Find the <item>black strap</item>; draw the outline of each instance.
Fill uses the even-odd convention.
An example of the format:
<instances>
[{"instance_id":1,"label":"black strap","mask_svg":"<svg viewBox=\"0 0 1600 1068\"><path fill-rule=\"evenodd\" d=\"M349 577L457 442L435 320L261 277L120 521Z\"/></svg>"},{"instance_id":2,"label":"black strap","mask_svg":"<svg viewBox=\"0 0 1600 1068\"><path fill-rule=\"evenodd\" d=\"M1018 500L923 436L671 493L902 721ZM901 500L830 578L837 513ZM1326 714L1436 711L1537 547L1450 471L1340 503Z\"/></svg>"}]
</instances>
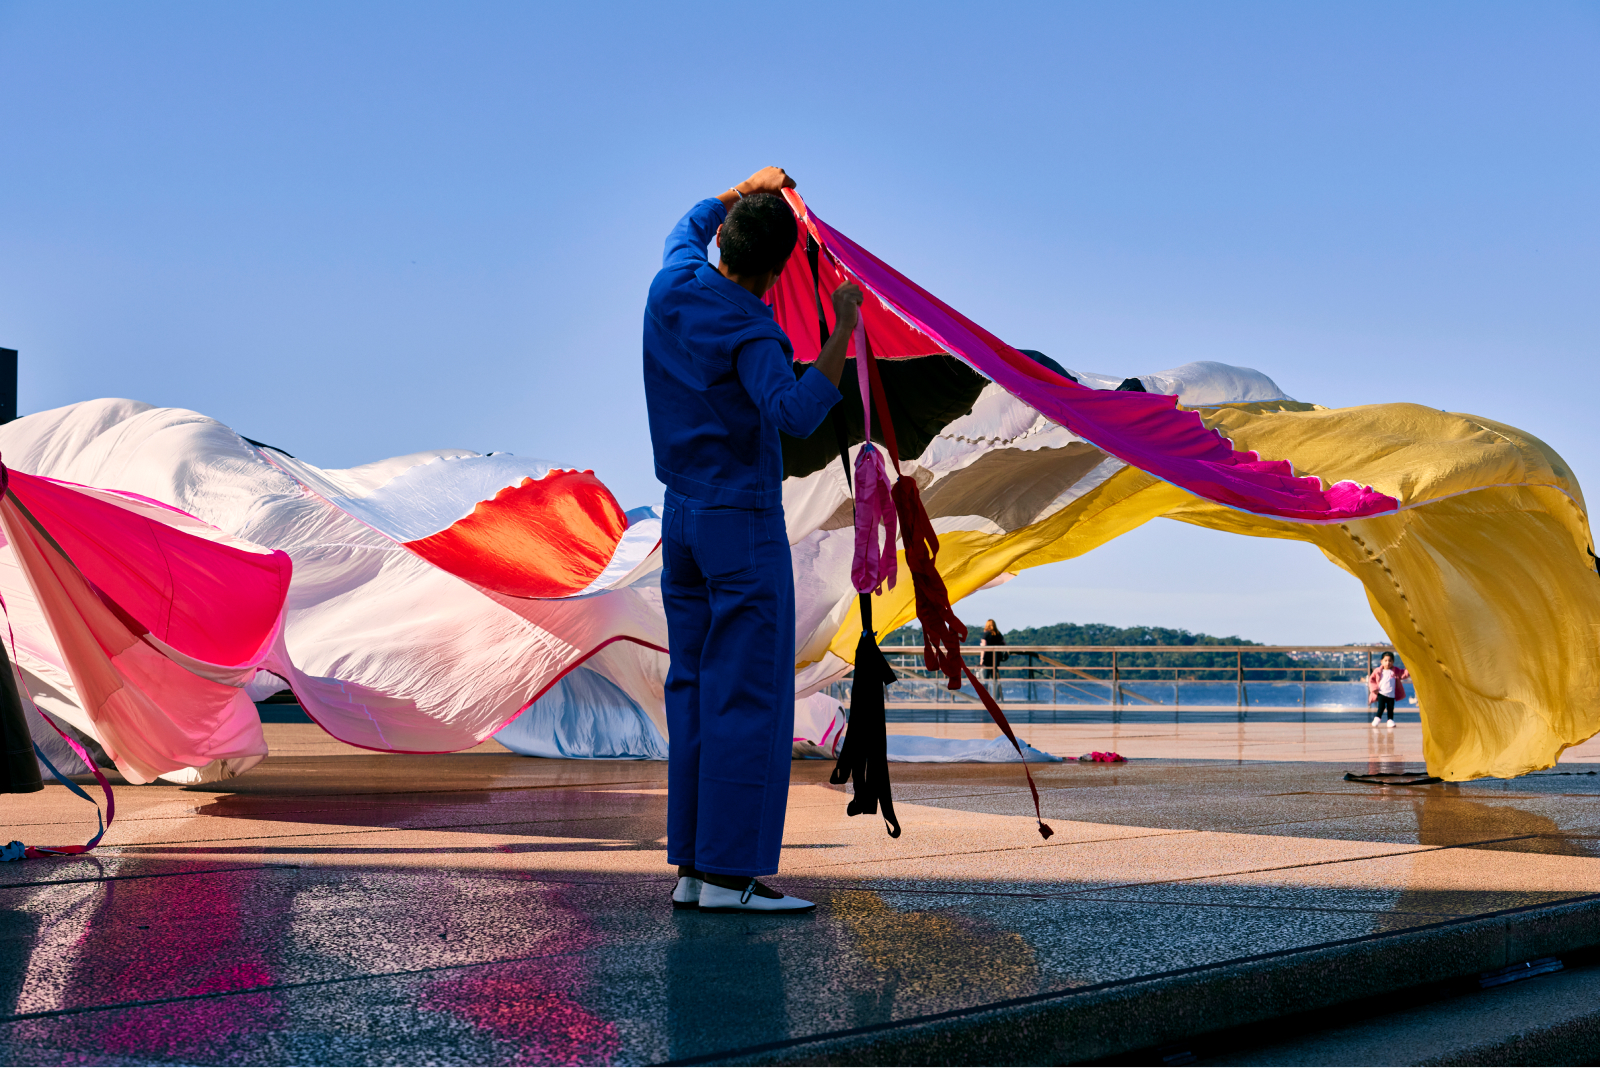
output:
<instances>
[{"instance_id":1,"label":"black strap","mask_svg":"<svg viewBox=\"0 0 1600 1068\"><path fill-rule=\"evenodd\" d=\"M820 281L819 260L820 247L813 236L807 234L806 252L814 282L814 292L819 330L819 353L826 344L830 336L820 292ZM847 432L840 406L836 404L830 412L830 419L847 485L853 492L853 487L848 452L849 444Z\"/></svg>"},{"instance_id":2,"label":"black strap","mask_svg":"<svg viewBox=\"0 0 1600 1068\"><path fill-rule=\"evenodd\" d=\"M890 838L900 837L901 827L894 811L886 750L886 686L896 681L898 677L876 644L873 628L871 594L861 594L860 599L862 630L856 651L847 730L830 782L834 784L853 783L854 795L847 806L847 815L882 813Z\"/></svg>"}]
</instances>

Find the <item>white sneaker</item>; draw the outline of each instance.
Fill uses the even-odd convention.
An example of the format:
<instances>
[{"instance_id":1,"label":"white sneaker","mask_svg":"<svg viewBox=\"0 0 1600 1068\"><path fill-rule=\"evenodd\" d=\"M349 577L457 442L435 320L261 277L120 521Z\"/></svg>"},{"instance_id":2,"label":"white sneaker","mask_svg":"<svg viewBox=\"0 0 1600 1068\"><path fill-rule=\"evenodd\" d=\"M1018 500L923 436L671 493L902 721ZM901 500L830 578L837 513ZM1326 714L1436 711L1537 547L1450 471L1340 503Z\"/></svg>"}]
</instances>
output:
<instances>
[{"instance_id":1,"label":"white sneaker","mask_svg":"<svg viewBox=\"0 0 1600 1068\"><path fill-rule=\"evenodd\" d=\"M1374 716L1371 722L1371 726L1379 726L1381 722L1381 716Z\"/></svg>"},{"instance_id":2,"label":"white sneaker","mask_svg":"<svg viewBox=\"0 0 1600 1068\"><path fill-rule=\"evenodd\" d=\"M724 888L709 882L703 884L699 897L699 911L715 913L758 912L773 913L797 913L808 912L816 908L813 902L785 895L767 887L752 878L748 885L741 890Z\"/></svg>"},{"instance_id":3,"label":"white sneaker","mask_svg":"<svg viewBox=\"0 0 1600 1068\"><path fill-rule=\"evenodd\" d=\"M1394 729L1395 725L1395 721L1391 719L1387 721L1388 729Z\"/></svg>"},{"instance_id":4,"label":"white sneaker","mask_svg":"<svg viewBox=\"0 0 1600 1068\"><path fill-rule=\"evenodd\" d=\"M699 908L699 904L703 889L705 885L701 879L687 876L679 876L672 895L672 907L676 910Z\"/></svg>"}]
</instances>

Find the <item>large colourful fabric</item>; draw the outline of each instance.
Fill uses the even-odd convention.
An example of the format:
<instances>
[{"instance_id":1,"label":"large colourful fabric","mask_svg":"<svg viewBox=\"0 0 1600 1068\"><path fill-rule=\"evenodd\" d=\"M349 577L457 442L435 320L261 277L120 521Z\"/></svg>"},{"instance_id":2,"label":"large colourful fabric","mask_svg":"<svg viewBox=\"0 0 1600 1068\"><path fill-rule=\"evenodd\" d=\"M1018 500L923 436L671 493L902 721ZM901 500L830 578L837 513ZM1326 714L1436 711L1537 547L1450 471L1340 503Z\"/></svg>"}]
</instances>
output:
<instances>
[{"instance_id":1,"label":"large colourful fabric","mask_svg":"<svg viewBox=\"0 0 1600 1068\"><path fill-rule=\"evenodd\" d=\"M116 496L259 554L279 550L294 562L292 584L280 632L246 682L256 699L289 687L316 722L342 741L377 750L437 753L471 747L499 730L569 671L584 663L633 695L659 731L665 727L660 695L666 634L650 562L659 539L659 517L650 507L624 512L593 476L523 457L439 449L343 470L326 470L252 442L200 414L119 400L99 400L32 415L0 427L0 449L13 469L119 490ZM83 712L86 699L63 662L62 649L36 611L17 626L18 668L39 707L102 743L105 736ZM177 777L225 775L243 767L156 732L148 737ZM9 555L0 553L0 586L17 619L32 597ZM494 553L447 552L476 541L500 546ZM253 704L247 697L239 708L261 736ZM545 506L531 516L525 505L535 497ZM227 595L209 602L231 612Z\"/></svg>"},{"instance_id":2,"label":"large colourful fabric","mask_svg":"<svg viewBox=\"0 0 1600 1068\"><path fill-rule=\"evenodd\" d=\"M1199 362L1139 377L1146 394L1116 390L1124 377L1072 369L1081 386L1011 349L833 231L795 202L824 246L816 287L803 254L793 258L771 300L803 360L817 351L817 294L852 276L874 291L863 312L873 347L900 372L964 361L993 381L949 411L934 413L890 390L895 424L920 427L896 474L915 480L927 513L918 544L939 540L936 576L954 600L1027 568L1080 555L1152 518L1165 517L1238 533L1309 541L1363 582L1375 613L1415 677L1430 771L1448 779L1519 774L1551 765L1563 750L1600 730L1600 668L1594 655L1600 596L1584 499L1567 465L1534 437L1491 421L1402 403L1329 411L1291 400L1260 371ZM159 522L228 544L283 550L295 563L283 628L247 690L263 695L289 684L318 723L343 740L376 749L434 752L465 748L493 734L580 664L626 694L625 730L664 729L665 632L660 595L659 512L620 507L593 477L524 458L441 449L331 472L254 443L198 413L102 399L26 417L0 428L0 449L13 469L118 490L118 501L171 515ZM237 772L265 751L247 730L228 743L226 726L142 724L133 711L97 722L84 710L103 696L86 672L81 687L65 666L65 643L57 641L18 559L55 583L111 660L136 643L244 663L253 625L207 636L178 596L169 615L113 611L119 600L73 584L48 543L10 533L0 576L17 634L19 672L42 708L115 750L135 778L193 760L176 775ZM855 545L851 490L840 464L799 468L781 487L795 583L793 692L800 704L848 673L860 627L852 570ZM879 633L913 618L913 585L903 579L874 602ZM838 743L832 716L805 716L795 735L830 750ZM160 604L161 590L127 583L117 598ZM595 742L591 755L633 752Z\"/></svg>"},{"instance_id":3,"label":"large colourful fabric","mask_svg":"<svg viewBox=\"0 0 1600 1068\"><path fill-rule=\"evenodd\" d=\"M592 472L554 471L540 479L524 478L520 484L500 489L492 499L475 503L473 512L440 532L404 543L409 549L452 574L511 596L537 598L563 597L585 590L608 567L629 525L624 510Z\"/></svg>"},{"instance_id":4,"label":"large colourful fabric","mask_svg":"<svg viewBox=\"0 0 1600 1068\"><path fill-rule=\"evenodd\" d=\"M1299 469L1316 472L1334 466L1398 498L1401 506L1391 514L1333 524L1295 523L1220 506L1121 463L1089 472L1065 506L1008 529L968 521L941 532L940 570L957 599L1004 575L1081 555L1152 519L1163 517L1246 535L1306 540L1363 583L1373 611L1415 679L1429 773L1448 780L1517 775L1553 766L1563 750L1600 732L1600 665L1592 652L1600 624L1600 579L1590 552L1593 542L1580 488L1565 461L1533 436L1489 420L1402 403L1333 410L1279 402L1214 406L1202 412L1205 422L1245 446L1291 458ZM875 600L874 617L881 634L915 617L908 592L901 588ZM846 616L831 651L842 659L851 651L854 616ZM1072 464L1070 442L1052 450L1064 471ZM988 456L1010 453L1018 471L1027 460L1016 450L1000 449Z\"/></svg>"},{"instance_id":5,"label":"large colourful fabric","mask_svg":"<svg viewBox=\"0 0 1600 1068\"><path fill-rule=\"evenodd\" d=\"M1431 770L1452 780L1541 769L1600 727L1592 636L1600 626L1600 596L1581 490L1561 459L1531 436L1490 421L1403 404L1328 411L1290 400L1260 372L1214 364L1194 364L1141 377L1146 389L1163 389L1241 447L1287 458L1308 474L1343 472L1399 500L1395 513L1338 524L1285 522L1208 502L1109 456L996 384L901 468L916 479L939 543L938 571L954 600L1029 567L1077 556L1153 518L1167 517L1247 534L1309 540L1364 582L1375 611L1415 677ZM665 626L659 596L659 521L652 510L633 510L612 558L584 592L553 599L518 598L449 573L406 547L463 520L505 488L551 474L539 461L440 450L341 471L322 470L246 442L226 427L195 413L108 399L32 415L0 428L0 449L14 468L120 488L117 500L141 505L200 536L281 548L295 563L284 628L253 688L259 697L290 683L330 733L368 747L430 752L466 747L492 734L580 663L627 694L619 713L626 735L640 736L641 713L664 735ZM839 463L785 482L785 512L796 586L794 688L799 704L849 671L860 626L850 568L855 544L850 491ZM10 546L0 551L0 582L16 632L20 673L41 708L99 740ZM612 744L601 726L571 725L553 744L569 755L653 755ZM913 618L912 586L903 579L874 602L879 633ZM168 756L209 757L210 775L259 758L214 747L197 753L180 737ZM834 718L807 716L794 733L831 751L838 741ZM1123 379L1073 369L1079 379L1109 390ZM184 508L221 532L152 502Z\"/></svg>"}]
</instances>

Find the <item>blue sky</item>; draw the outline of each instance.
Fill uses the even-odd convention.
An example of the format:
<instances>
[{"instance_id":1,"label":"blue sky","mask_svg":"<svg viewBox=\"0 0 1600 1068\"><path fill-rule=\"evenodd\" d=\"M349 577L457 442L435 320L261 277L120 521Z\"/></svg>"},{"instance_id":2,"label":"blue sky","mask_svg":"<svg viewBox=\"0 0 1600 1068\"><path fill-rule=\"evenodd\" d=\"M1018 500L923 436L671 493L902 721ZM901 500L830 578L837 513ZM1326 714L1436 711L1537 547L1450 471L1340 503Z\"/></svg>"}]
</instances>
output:
<instances>
[{"instance_id":1,"label":"blue sky","mask_svg":"<svg viewBox=\"0 0 1600 1068\"><path fill-rule=\"evenodd\" d=\"M1208 358L1260 368L1296 397L1332 406L1400 399L1502 419L1548 440L1585 479L1600 475L1600 436L1589 385L1600 351L1600 7L1593 3L1179 3L676 5L484 3L0 3L0 344L22 350L22 412L108 395L196 409L326 467L436 447L510 450L597 470L627 507L656 499L638 369L639 313L665 232L688 205L770 162L788 167L821 215L1001 336L1078 368L1132 375ZM1160 520L1083 559L1031 573L966 605L1012 626L1067 620L1181 626L1274 641L1348 642L1378 635L1357 584L1306 546L1218 535Z\"/></svg>"}]
</instances>

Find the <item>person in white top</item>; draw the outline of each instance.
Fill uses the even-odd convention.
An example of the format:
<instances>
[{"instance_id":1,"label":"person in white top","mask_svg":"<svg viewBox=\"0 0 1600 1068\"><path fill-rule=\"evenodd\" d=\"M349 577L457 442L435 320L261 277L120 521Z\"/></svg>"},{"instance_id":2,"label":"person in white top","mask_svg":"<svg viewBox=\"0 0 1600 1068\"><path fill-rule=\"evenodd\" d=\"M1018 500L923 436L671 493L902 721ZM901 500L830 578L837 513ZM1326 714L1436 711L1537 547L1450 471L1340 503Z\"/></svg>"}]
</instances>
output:
<instances>
[{"instance_id":1,"label":"person in white top","mask_svg":"<svg viewBox=\"0 0 1600 1068\"><path fill-rule=\"evenodd\" d=\"M1394 709L1397 700L1405 700L1407 695L1402 681L1410 678L1409 671L1397 665L1393 652L1386 652L1381 657L1379 666L1368 676L1369 705L1377 703L1372 725L1377 727L1386 717L1389 729L1394 727Z\"/></svg>"}]
</instances>

